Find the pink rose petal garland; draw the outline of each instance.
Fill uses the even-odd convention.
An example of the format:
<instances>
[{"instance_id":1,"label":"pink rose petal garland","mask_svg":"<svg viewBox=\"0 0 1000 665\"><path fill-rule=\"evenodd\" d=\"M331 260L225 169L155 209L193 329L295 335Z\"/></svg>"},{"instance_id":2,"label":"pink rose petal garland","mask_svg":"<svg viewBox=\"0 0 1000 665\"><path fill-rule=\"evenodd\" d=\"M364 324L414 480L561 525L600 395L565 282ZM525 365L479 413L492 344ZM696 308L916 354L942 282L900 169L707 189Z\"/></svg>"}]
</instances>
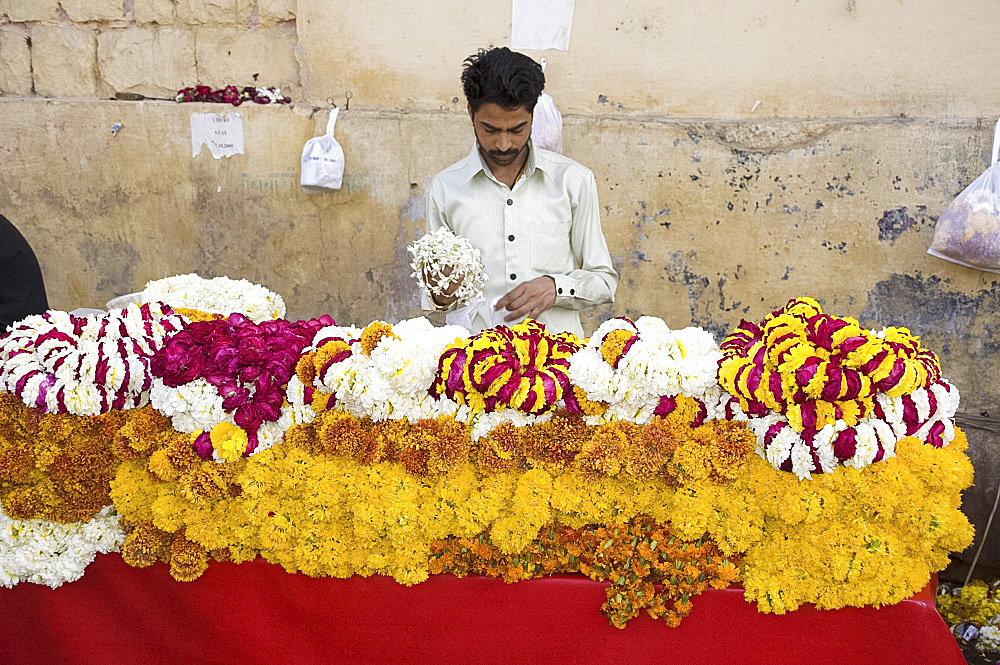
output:
<instances>
[{"instance_id":1,"label":"pink rose petal garland","mask_svg":"<svg viewBox=\"0 0 1000 665\"><path fill-rule=\"evenodd\" d=\"M254 453L263 441L268 447L281 440L281 435L291 424L290 407L285 406L287 384L294 374L297 361L318 330L334 323L330 316L294 323L280 319L255 323L241 314L232 314L226 319L194 323L170 338L152 358L151 372L156 377L151 395L154 407L171 417L178 431L197 433L194 443L195 450L204 458L219 454L219 445L224 442L228 447L223 459L233 459ZM222 421L236 426L243 434L232 429L216 428ZM237 441L245 441L242 451L233 447Z\"/></svg>"}]
</instances>

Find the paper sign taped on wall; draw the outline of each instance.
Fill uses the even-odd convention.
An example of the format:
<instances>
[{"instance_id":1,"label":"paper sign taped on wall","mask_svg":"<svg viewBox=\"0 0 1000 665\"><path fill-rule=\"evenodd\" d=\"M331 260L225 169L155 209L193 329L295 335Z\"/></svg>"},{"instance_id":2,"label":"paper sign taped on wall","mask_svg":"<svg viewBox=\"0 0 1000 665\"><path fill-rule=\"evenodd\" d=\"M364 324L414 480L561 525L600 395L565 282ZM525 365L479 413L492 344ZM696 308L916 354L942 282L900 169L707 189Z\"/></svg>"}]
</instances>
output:
<instances>
[{"instance_id":1,"label":"paper sign taped on wall","mask_svg":"<svg viewBox=\"0 0 1000 665\"><path fill-rule=\"evenodd\" d=\"M192 113L190 120L192 143L192 156L196 157L201 151L202 145L207 145L214 158L228 157L238 154L244 154L244 135L242 119L239 113Z\"/></svg>"},{"instance_id":2,"label":"paper sign taped on wall","mask_svg":"<svg viewBox=\"0 0 1000 665\"><path fill-rule=\"evenodd\" d=\"M574 9L574 0L512 0L512 19L511 48L518 49L544 50L548 49L567 50Z\"/></svg>"}]
</instances>

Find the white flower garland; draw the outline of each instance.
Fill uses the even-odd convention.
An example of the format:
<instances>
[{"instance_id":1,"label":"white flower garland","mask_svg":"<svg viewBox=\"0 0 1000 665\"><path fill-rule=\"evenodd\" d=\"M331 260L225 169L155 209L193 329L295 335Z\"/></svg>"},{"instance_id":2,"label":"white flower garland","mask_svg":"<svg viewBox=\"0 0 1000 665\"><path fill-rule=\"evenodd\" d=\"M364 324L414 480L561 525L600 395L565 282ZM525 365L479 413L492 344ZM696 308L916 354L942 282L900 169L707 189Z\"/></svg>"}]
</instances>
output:
<instances>
[{"instance_id":1,"label":"white flower garland","mask_svg":"<svg viewBox=\"0 0 1000 665\"><path fill-rule=\"evenodd\" d=\"M234 280L227 277L203 278L193 272L148 282L140 297L142 302L164 302L174 307L191 309L203 312L224 315L239 312L256 323L284 317L286 311L283 297L261 286L243 279Z\"/></svg>"},{"instance_id":2,"label":"white flower garland","mask_svg":"<svg viewBox=\"0 0 1000 665\"><path fill-rule=\"evenodd\" d=\"M190 433L200 429L209 432L213 426L223 421L236 425L231 415L223 407L224 398L218 394L217 388L201 377L176 387L167 386L159 377L154 377L150 394L150 401L155 409L165 416L171 418L173 428L182 433Z\"/></svg>"},{"instance_id":3,"label":"white flower garland","mask_svg":"<svg viewBox=\"0 0 1000 665\"><path fill-rule=\"evenodd\" d=\"M460 304L465 303L481 295L487 278L479 250L474 248L468 240L457 236L444 226L432 233L424 235L407 248L412 256L411 264L412 274L427 297L444 294L452 279L464 275L462 283L451 295L455 296ZM443 279L433 284L426 284L425 274L437 274ZM449 266L453 269L449 276L445 277L443 273L444 268Z\"/></svg>"},{"instance_id":4,"label":"white flower garland","mask_svg":"<svg viewBox=\"0 0 1000 665\"><path fill-rule=\"evenodd\" d=\"M65 582L78 580L98 553L117 552L124 541L124 534L118 526L119 516L112 506L106 506L90 521L65 524L40 519L24 520L11 519L0 508L0 585L9 588L20 582L31 582L56 588Z\"/></svg>"},{"instance_id":5,"label":"white flower garland","mask_svg":"<svg viewBox=\"0 0 1000 665\"><path fill-rule=\"evenodd\" d=\"M368 357L362 352L357 329L322 330L315 336L319 347L325 339L340 338L351 345L351 355L340 362L333 363L313 381L316 389L335 395L337 408L357 417L369 417L374 420L403 419L414 421L446 415L457 415L457 405L447 399L434 400L428 392L433 382L440 356L450 344L469 335L469 331L459 326L435 327L424 317L402 321L392 326L393 334L399 338L383 337Z\"/></svg>"},{"instance_id":6,"label":"white flower garland","mask_svg":"<svg viewBox=\"0 0 1000 665\"><path fill-rule=\"evenodd\" d=\"M604 322L591 337L586 346L571 357L568 374L573 383L586 391L588 399L609 403L609 408L603 417L589 419L596 423L618 419L644 424L652 419L661 397L688 396L709 404L718 404L720 392L716 379L717 364L722 355L712 335L701 328L691 327L675 331L670 329L662 319L645 316L633 322L626 318L615 318ZM607 336L615 330L625 330L638 336L614 367L601 356L601 345Z\"/></svg>"},{"instance_id":7,"label":"white flower garland","mask_svg":"<svg viewBox=\"0 0 1000 665\"><path fill-rule=\"evenodd\" d=\"M78 317L61 311L50 311L40 315L32 315L15 324L7 335L0 338L0 390L18 395L27 406L38 408L44 412L92 416L114 409L130 409L146 405L152 381L149 371L149 360L168 335L183 328L186 322L178 315L164 313L165 307L161 302L142 306L134 304L101 316Z\"/></svg>"}]
</instances>

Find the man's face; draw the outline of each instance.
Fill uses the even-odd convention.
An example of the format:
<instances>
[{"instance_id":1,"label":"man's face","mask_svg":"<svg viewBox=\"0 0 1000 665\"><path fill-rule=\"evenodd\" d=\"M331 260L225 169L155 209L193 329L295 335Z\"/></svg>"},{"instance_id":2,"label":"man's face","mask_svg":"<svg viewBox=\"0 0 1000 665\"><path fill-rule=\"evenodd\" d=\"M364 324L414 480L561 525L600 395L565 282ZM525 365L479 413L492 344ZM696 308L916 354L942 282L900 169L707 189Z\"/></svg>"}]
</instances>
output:
<instances>
[{"instance_id":1,"label":"man's face","mask_svg":"<svg viewBox=\"0 0 1000 665\"><path fill-rule=\"evenodd\" d=\"M475 113L468 107L479 147L488 165L503 167L513 164L526 148L531 132L532 114L522 106L512 110L508 110L494 103L483 103Z\"/></svg>"}]
</instances>

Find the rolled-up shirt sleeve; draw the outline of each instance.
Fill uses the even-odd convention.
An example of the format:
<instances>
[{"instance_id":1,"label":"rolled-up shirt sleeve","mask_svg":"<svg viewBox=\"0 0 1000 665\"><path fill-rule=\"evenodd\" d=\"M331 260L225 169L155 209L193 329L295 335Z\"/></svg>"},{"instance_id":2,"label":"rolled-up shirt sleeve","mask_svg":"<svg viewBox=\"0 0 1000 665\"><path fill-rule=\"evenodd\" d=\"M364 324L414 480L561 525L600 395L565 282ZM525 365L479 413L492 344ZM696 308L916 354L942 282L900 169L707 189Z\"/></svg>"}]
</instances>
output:
<instances>
[{"instance_id":1,"label":"rolled-up shirt sleeve","mask_svg":"<svg viewBox=\"0 0 1000 665\"><path fill-rule=\"evenodd\" d=\"M603 303L613 302L618 280L618 276L611 263L611 258L601 226L596 181L593 173L588 170L587 177L580 179L572 207L572 225L570 231L570 246L577 268L566 274L550 274L556 285L556 306L568 309L579 309Z\"/></svg>"}]
</instances>

